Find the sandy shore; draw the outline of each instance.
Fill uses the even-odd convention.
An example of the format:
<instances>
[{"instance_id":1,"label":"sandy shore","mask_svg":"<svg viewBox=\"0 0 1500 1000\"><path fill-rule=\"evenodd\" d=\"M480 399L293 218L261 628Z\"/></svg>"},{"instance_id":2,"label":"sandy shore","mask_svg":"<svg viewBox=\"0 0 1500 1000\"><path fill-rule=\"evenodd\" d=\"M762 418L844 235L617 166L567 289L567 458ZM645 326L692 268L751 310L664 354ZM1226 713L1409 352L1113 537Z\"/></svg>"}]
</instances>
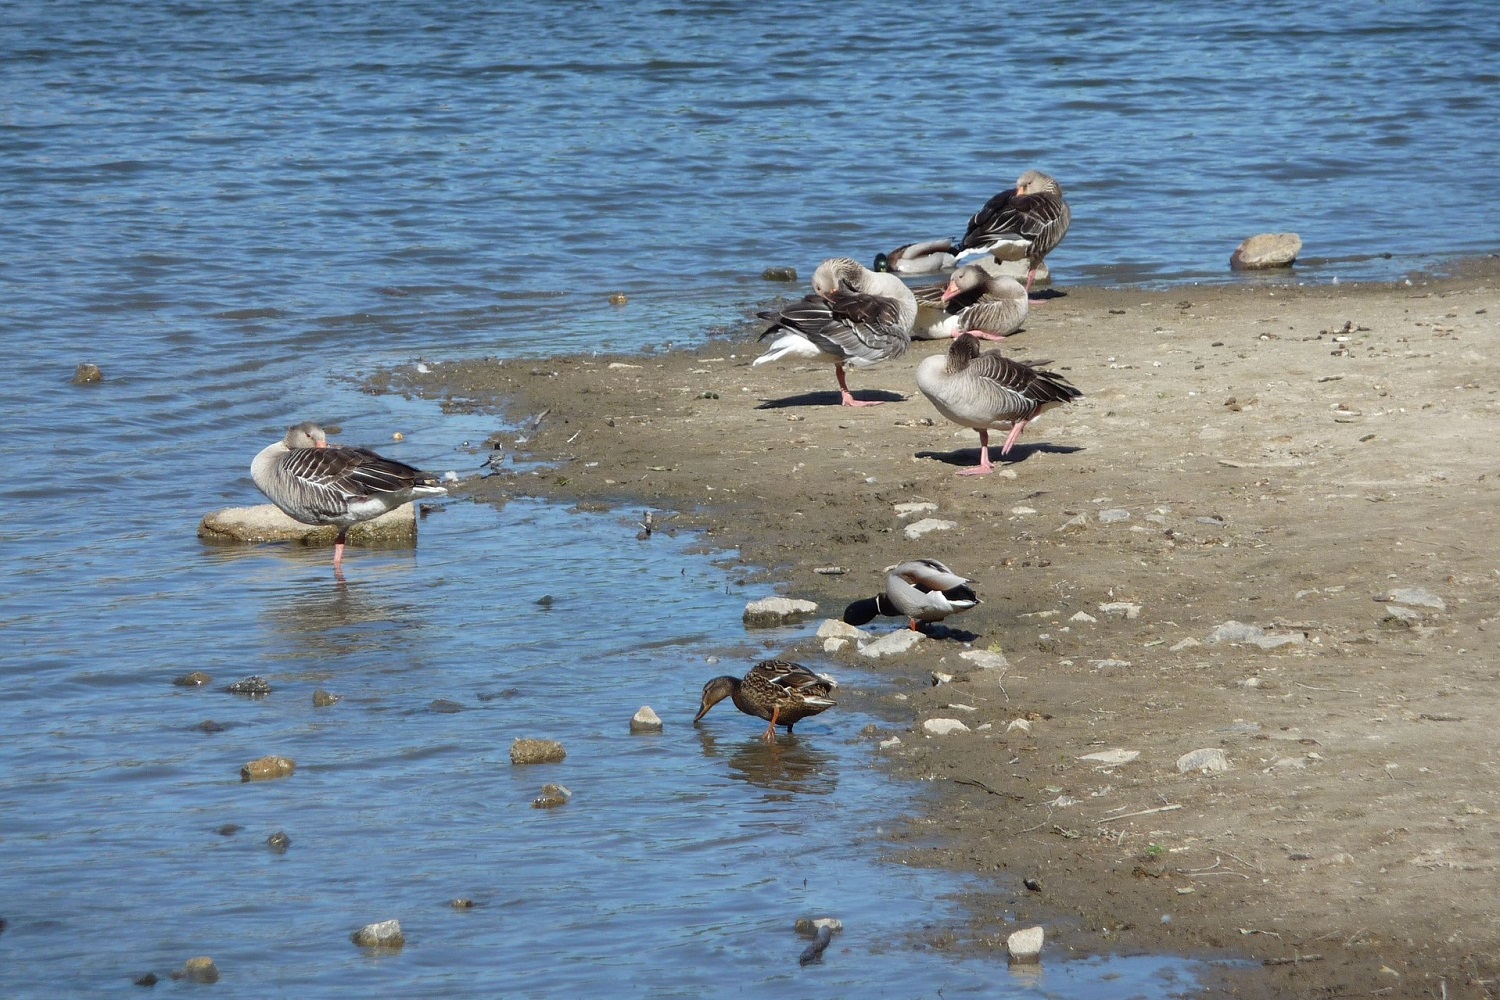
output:
<instances>
[{"instance_id":1,"label":"sandy shore","mask_svg":"<svg viewBox=\"0 0 1500 1000\"><path fill-rule=\"evenodd\" d=\"M378 386L522 417L547 411L514 458L469 491L480 499L522 495L670 510L789 595L816 600L830 616L880 587L880 568L908 557L939 558L975 579L984 603L906 655L868 663L894 680L900 693L882 695L900 744L877 752L902 774L934 782L932 809L896 835L912 860L980 874L967 901L973 925L933 937L942 946L1003 949L1004 917L1048 926L1047 955L1152 950L1250 959L1214 991L1243 996L1484 996L1500 989L1500 670L1494 622L1500 596L1500 338L1500 270L1483 261L1459 278L1406 285L1305 288L1199 287L1158 292L1077 288L1034 308L1026 329L1003 345L1020 359L1050 358L1087 396L1038 420L993 476L954 476L977 459L977 435L944 422L914 387L915 365L945 343L918 343L904 359L850 375L857 396L891 400L881 408L841 409L829 367L750 366L757 326L688 351L634 356L436 363L431 373L382 376ZM894 505L917 501L956 526L909 541ZM1178 757L1208 747L1224 751L1229 771L1179 774ZM1009 663L999 684L957 657L968 648L1002 651ZM1271 647L1212 639L1228 621L1262 626ZM926 738L922 721L958 717L976 732ZM826 667L856 656L810 643L794 653ZM1139 756L1114 766L1080 758L1116 748ZM958 676L934 688L933 670Z\"/></svg>"}]
</instances>

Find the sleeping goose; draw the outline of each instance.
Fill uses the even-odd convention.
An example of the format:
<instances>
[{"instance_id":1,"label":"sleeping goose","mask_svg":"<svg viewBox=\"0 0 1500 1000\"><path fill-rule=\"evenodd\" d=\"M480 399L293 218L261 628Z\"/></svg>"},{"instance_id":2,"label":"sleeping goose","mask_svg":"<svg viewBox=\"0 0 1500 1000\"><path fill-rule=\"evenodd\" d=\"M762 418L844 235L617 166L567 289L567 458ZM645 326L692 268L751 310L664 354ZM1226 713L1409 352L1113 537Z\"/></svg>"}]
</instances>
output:
<instances>
[{"instance_id":1,"label":"sleeping goose","mask_svg":"<svg viewBox=\"0 0 1500 1000\"><path fill-rule=\"evenodd\" d=\"M362 448L327 444L325 430L314 422L303 422L290 427L283 439L263 449L252 461L251 472L255 486L286 514L300 522L313 525L335 525L340 529L335 542L334 574L342 580L341 562L348 528L420 498L444 495L448 492L434 476Z\"/></svg>"},{"instance_id":2,"label":"sleeping goose","mask_svg":"<svg viewBox=\"0 0 1500 1000\"><path fill-rule=\"evenodd\" d=\"M864 625L877 616L908 617L912 631L920 631L918 624L941 621L950 615L968 610L981 602L970 585L971 581L955 573L946 565L936 560L920 559L904 562L887 568L886 586L883 594L851 603L845 610L843 617L845 623L856 626Z\"/></svg>"},{"instance_id":3,"label":"sleeping goose","mask_svg":"<svg viewBox=\"0 0 1500 1000\"><path fill-rule=\"evenodd\" d=\"M980 465L959 471L958 475L984 475L993 471L988 452L988 430L1008 423L1011 428L1002 448L1002 456L1007 454L1027 424L1044 411L1083 395L1060 374L1002 356L998 351L980 352L978 339L963 333L952 342L947 353L926 357L917 368L917 385L944 417L953 422L977 430L980 438Z\"/></svg>"},{"instance_id":4,"label":"sleeping goose","mask_svg":"<svg viewBox=\"0 0 1500 1000\"><path fill-rule=\"evenodd\" d=\"M1023 325L1029 310L1029 299L1024 288L1012 278L995 274L977 263L958 268L944 286L935 284L914 290L918 305L918 316L913 331L913 339L944 339L968 332L987 340L1002 340Z\"/></svg>"},{"instance_id":5,"label":"sleeping goose","mask_svg":"<svg viewBox=\"0 0 1500 1000\"><path fill-rule=\"evenodd\" d=\"M843 406L873 406L883 401L856 401L846 384L845 365L861 368L902 356L909 347L911 330L916 314L916 301L910 289L896 275L871 272L849 258L834 258L821 263L813 278L814 293L781 309L758 314L772 323L759 338L775 337L767 351L753 362L755 366L789 357L834 364Z\"/></svg>"},{"instance_id":6,"label":"sleeping goose","mask_svg":"<svg viewBox=\"0 0 1500 1000\"><path fill-rule=\"evenodd\" d=\"M779 659L758 662L742 679L728 675L713 678L704 686L699 710L692 722L698 723L713 706L728 697L742 713L767 720L769 725L762 739L774 742L777 725L785 726L789 735L797 721L821 713L836 703L829 695L838 686L833 678L825 674L818 674L799 664Z\"/></svg>"},{"instance_id":7,"label":"sleeping goose","mask_svg":"<svg viewBox=\"0 0 1500 1000\"><path fill-rule=\"evenodd\" d=\"M872 270L876 272L889 272L899 274L928 274L949 269L955 264L956 247L951 237L917 242L899 247L888 254L878 254L874 260Z\"/></svg>"},{"instance_id":8,"label":"sleeping goose","mask_svg":"<svg viewBox=\"0 0 1500 1000\"><path fill-rule=\"evenodd\" d=\"M1069 227L1072 214L1054 177L1029 169L1019 177L1014 190L1005 190L995 195L970 219L964 235L959 242L959 259L989 253L1001 260L1028 260L1027 289L1029 293L1037 269L1047 254L1059 244Z\"/></svg>"}]
</instances>

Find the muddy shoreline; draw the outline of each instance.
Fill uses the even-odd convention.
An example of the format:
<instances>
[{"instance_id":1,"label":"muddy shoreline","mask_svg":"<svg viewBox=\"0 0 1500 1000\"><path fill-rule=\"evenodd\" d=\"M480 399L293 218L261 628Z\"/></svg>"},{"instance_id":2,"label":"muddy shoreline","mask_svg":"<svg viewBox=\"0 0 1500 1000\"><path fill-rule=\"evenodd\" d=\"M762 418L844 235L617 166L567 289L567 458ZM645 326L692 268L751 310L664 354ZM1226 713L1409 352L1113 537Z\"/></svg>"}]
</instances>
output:
<instances>
[{"instance_id":1,"label":"muddy shoreline","mask_svg":"<svg viewBox=\"0 0 1500 1000\"><path fill-rule=\"evenodd\" d=\"M780 594L816 600L827 617L879 588L881 567L913 556L941 559L974 579L984 603L905 655L858 662L891 678L882 713L911 722L870 735L873 751L899 774L933 783L932 808L894 836L909 861L983 875L965 897L972 924L933 935L932 946L1002 950L1007 918L1048 926L1045 957L1145 950L1237 959L1210 992L1236 996L1486 996L1500 988L1500 752L1500 679L1493 621L1500 603L1500 353L1500 267L1486 259L1456 277L1380 286L1179 288L1162 291L1065 287L1002 346L1021 359L1049 358L1086 396L1037 420L991 477L954 476L977 461L977 435L944 422L914 387L916 363L945 344L917 342L906 358L850 375L855 395L888 405L846 410L826 366L748 366L759 351L752 325L686 350L621 356L439 361L375 377L370 386L499 413L523 430L498 433L497 474L462 488L480 501L535 495L595 509L623 507L675 512L671 526L697 529L750 579L773 579ZM1196 749L1222 749L1228 771L1179 773L1178 758ZM809 641L789 651L835 668L859 654ZM957 655L972 648L1003 654L1004 672L976 670ZM920 725L932 717L960 718L972 731L927 738ZM908 541L904 527L925 515L955 525ZM1116 748L1139 755L1120 765L1079 759ZM904 519L893 508L916 501L935 510Z\"/></svg>"}]
</instances>

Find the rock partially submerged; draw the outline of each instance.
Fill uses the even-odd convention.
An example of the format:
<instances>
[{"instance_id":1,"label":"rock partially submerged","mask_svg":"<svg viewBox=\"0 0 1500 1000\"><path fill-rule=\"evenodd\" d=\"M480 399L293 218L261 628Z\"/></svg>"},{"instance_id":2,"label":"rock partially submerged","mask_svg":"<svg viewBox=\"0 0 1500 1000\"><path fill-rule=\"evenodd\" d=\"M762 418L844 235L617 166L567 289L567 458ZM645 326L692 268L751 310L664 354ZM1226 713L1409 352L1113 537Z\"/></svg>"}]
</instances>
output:
<instances>
[{"instance_id":1,"label":"rock partially submerged","mask_svg":"<svg viewBox=\"0 0 1500 1000\"><path fill-rule=\"evenodd\" d=\"M293 774L296 767L295 761L289 758L274 755L270 755L244 764L240 771L242 781L246 782L278 779Z\"/></svg>"},{"instance_id":2,"label":"rock partially submerged","mask_svg":"<svg viewBox=\"0 0 1500 1000\"><path fill-rule=\"evenodd\" d=\"M1039 962L1044 939L1044 928L1036 926L1014 932L1007 937L1007 946L1010 964L1033 964Z\"/></svg>"},{"instance_id":3,"label":"rock partially submerged","mask_svg":"<svg viewBox=\"0 0 1500 1000\"><path fill-rule=\"evenodd\" d=\"M566 758L566 750L560 742L549 740L526 738L518 738L513 741L510 751L510 757L513 765L522 765L560 762Z\"/></svg>"},{"instance_id":4,"label":"rock partially submerged","mask_svg":"<svg viewBox=\"0 0 1500 1000\"><path fill-rule=\"evenodd\" d=\"M1302 242L1296 233L1267 233L1250 237L1241 243L1230 256L1231 269L1261 269L1291 266L1302 248Z\"/></svg>"},{"instance_id":5,"label":"rock partially submerged","mask_svg":"<svg viewBox=\"0 0 1500 1000\"><path fill-rule=\"evenodd\" d=\"M98 365L90 363L79 363L71 380L73 385L93 385L102 382L104 376L102 370Z\"/></svg>"},{"instance_id":6,"label":"rock partially submerged","mask_svg":"<svg viewBox=\"0 0 1500 1000\"><path fill-rule=\"evenodd\" d=\"M568 804L573 794L570 789L560 784L550 783L544 785L539 796L532 803L533 808L544 809L556 808Z\"/></svg>"},{"instance_id":7,"label":"rock partially submerged","mask_svg":"<svg viewBox=\"0 0 1500 1000\"><path fill-rule=\"evenodd\" d=\"M351 934L351 940L357 945L365 948L398 949L404 946L405 941L404 934L398 920L391 919L364 926Z\"/></svg>"},{"instance_id":8,"label":"rock partially submerged","mask_svg":"<svg viewBox=\"0 0 1500 1000\"><path fill-rule=\"evenodd\" d=\"M188 959L181 969L172 974L173 979L194 983L207 984L216 983L221 976L212 957L203 956Z\"/></svg>"},{"instance_id":9,"label":"rock partially submerged","mask_svg":"<svg viewBox=\"0 0 1500 1000\"><path fill-rule=\"evenodd\" d=\"M650 706L642 706L632 718L630 722L630 732L634 734L654 734L663 732L663 724L661 719Z\"/></svg>"},{"instance_id":10,"label":"rock partially submerged","mask_svg":"<svg viewBox=\"0 0 1500 1000\"><path fill-rule=\"evenodd\" d=\"M780 597L769 597L747 603L743 616L743 623L746 628L768 628L797 623L805 620L817 612L818 605L810 601Z\"/></svg>"},{"instance_id":11,"label":"rock partially submerged","mask_svg":"<svg viewBox=\"0 0 1500 1000\"><path fill-rule=\"evenodd\" d=\"M339 532L336 527L306 525L291 518L273 505L265 504L252 507L232 507L208 514L201 521L197 531L199 539L216 544L255 544L275 542L288 542L311 547L332 547ZM417 521L415 505L406 504L370 521L355 525L349 529L346 541L351 546L373 548L404 548L416 545Z\"/></svg>"}]
</instances>

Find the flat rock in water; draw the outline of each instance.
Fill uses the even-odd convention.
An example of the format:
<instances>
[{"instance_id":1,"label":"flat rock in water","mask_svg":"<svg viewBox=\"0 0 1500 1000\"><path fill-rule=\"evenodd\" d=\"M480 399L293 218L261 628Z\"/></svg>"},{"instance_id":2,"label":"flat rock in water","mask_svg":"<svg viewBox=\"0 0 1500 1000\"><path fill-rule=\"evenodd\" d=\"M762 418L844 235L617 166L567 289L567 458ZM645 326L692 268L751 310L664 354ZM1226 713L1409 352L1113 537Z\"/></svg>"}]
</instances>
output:
<instances>
[{"instance_id":1,"label":"flat rock in water","mask_svg":"<svg viewBox=\"0 0 1500 1000\"><path fill-rule=\"evenodd\" d=\"M312 547L332 547L339 531L333 526L310 526L294 520L272 504L228 508L206 515L199 524L198 537L207 542L229 544L254 544L272 542L290 542ZM376 548L412 547L416 542L417 522L414 504L406 504L377 518L351 527L346 540L350 546Z\"/></svg>"},{"instance_id":2,"label":"flat rock in water","mask_svg":"<svg viewBox=\"0 0 1500 1000\"><path fill-rule=\"evenodd\" d=\"M661 733L663 729L663 724L661 719L650 706L642 706L630 721L630 732L635 734L646 733Z\"/></svg>"},{"instance_id":3,"label":"flat rock in water","mask_svg":"<svg viewBox=\"0 0 1500 1000\"><path fill-rule=\"evenodd\" d=\"M743 614L743 623L746 628L767 628L796 623L805 620L817 612L818 605L810 601L780 597L768 597L748 603Z\"/></svg>"},{"instance_id":4,"label":"flat rock in water","mask_svg":"<svg viewBox=\"0 0 1500 1000\"><path fill-rule=\"evenodd\" d=\"M1007 941L1010 962L1014 964L1031 963L1038 962L1044 939L1044 928L1036 926L1014 932L1008 936Z\"/></svg>"},{"instance_id":5,"label":"flat rock in water","mask_svg":"<svg viewBox=\"0 0 1500 1000\"><path fill-rule=\"evenodd\" d=\"M1394 589L1385 594L1385 599L1389 602L1411 606L1432 608L1438 610L1446 610L1446 604L1443 599L1431 591L1424 588L1416 587Z\"/></svg>"},{"instance_id":6,"label":"flat rock in water","mask_svg":"<svg viewBox=\"0 0 1500 1000\"><path fill-rule=\"evenodd\" d=\"M398 920L391 919L364 926L351 934L351 940L359 947L396 949L402 947L405 942L404 934Z\"/></svg>"},{"instance_id":7,"label":"flat rock in water","mask_svg":"<svg viewBox=\"0 0 1500 1000\"><path fill-rule=\"evenodd\" d=\"M566 750L560 742L549 740L526 738L518 738L513 741L510 751L510 757L513 765L519 765L560 762L566 758Z\"/></svg>"},{"instance_id":8,"label":"flat rock in water","mask_svg":"<svg viewBox=\"0 0 1500 1000\"><path fill-rule=\"evenodd\" d=\"M296 765L292 759L274 755L270 755L247 763L240 769L241 779L246 782L277 779L288 776L294 773Z\"/></svg>"},{"instance_id":9,"label":"flat rock in water","mask_svg":"<svg viewBox=\"0 0 1500 1000\"><path fill-rule=\"evenodd\" d=\"M567 804L573 794L567 787L559 784L549 783L541 788L541 793L532 803L533 808L544 809L556 808Z\"/></svg>"},{"instance_id":10,"label":"flat rock in water","mask_svg":"<svg viewBox=\"0 0 1500 1000\"><path fill-rule=\"evenodd\" d=\"M272 688L268 680L259 675L252 675L232 683L226 688L231 693L255 697L261 697L270 693Z\"/></svg>"},{"instance_id":11,"label":"flat rock in water","mask_svg":"<svg viewBox=\"0 0 1500 1000\"><path fill-rule=\"evenodd\" d=\"M932 718L924 721L922 725L923 731L929 735L941 736L954 734L971 732L970 728L960 720L949 718Z\"/></svg>"},{"instance_id":12,"label":"flat rock in water","mask_svg":"<svg viewBox=\"0 0 1500 1000\"><path fill-rule=\"evenodd\" d=\"M1295 260L1302 246L1302 242L1296 233L1271 234L1267 233L1250 237L1240 244L1231 255L1230 262L1231 269L1258 269L1290 266Z\"/></svg>"},{"instance_id":13,"label":"flat rock in water","mask_svg":"<svg viewBox=\"0 0 1500 1000\"><path fill-rule=\"evenodd\" d=\"M174 679L173 684L177 686L186 687L197 687L206 685L212 682L212 677L208 674L202 671L194 671L190 673Z\"/></svg>"},{"instance_id":14,"label":"flat rock in water","mask_svg":"<svg viewBox=\"0 0 1500 1000\"><path fill-rule=\"evenodd\" d=\"M785 282L796 282L798 275L795 267L783 266L781 267L769 267L763 270L761 278L766 281Z\"/></svg>"},{"instance_id":15,"label":"flat rock in water","mask_svg":"<svg viewBox=\"0 0 1500 1000\"><path fill-rule=\"evenodd\" d=\"M865 657L876 658L889 655L900 655L908 652L924 640L925 636L909 629L905 629L861 645L858 652Z\"/></svg>"},{"instance_id":16,"label":"flat rock in water","mask_svg":"<svg viewBox=\"0 0 1500 1000\"><path fill-rule=\"evenodd\" d=\"M1203 748L1180 756L1176 762L1177 771L1184 774L1197 771L1207 774L1221 773L1228 770L1230 766L1227 757L1220 748Z\"/></svg>"}]
</instances>

